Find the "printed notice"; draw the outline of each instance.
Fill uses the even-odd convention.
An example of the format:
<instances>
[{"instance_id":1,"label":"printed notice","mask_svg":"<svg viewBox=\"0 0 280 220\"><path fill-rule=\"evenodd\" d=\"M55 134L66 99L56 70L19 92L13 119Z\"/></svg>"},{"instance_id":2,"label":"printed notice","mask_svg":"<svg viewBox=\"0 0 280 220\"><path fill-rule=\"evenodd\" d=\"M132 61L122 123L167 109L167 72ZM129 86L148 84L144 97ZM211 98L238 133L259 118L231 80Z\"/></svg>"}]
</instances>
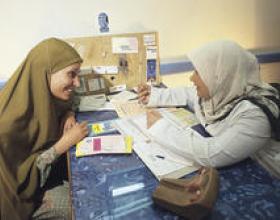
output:
<instances>
[{"instance_id":1,"label":"printed notice","mask_svg":"<svg viewBox=\"0 0 280 220\"><path fill-rule=\"evenodd\" d=\"M156 39L154 34L145 34L143 37L144 45L149 46L147 45L151 46L149 45L155 45Z\"/></svg>"},{"instance_id":2,"label":"printed notice","mask_svg":"<svg viewBox=\"0 0 280 220\"><path fill-rule=\"evenodd\" d=\"M133 37L114 37L116 38L112 38L112 52L115 53L121 54L126 53L124 54L131 53L138 53L138 42L137 38Z\"/></svg>"},{"instance_id":3,"label":"printed notice","mask_svg":"<svg viewBox=\"0 0 280 220\"><path fill-rule=\"evenodd\" d=\"M146 51L146 59L156 59L157 57L157 47L155 46L147 46Z\"/></svg>"},{"instance_id":4,"label":"printed notice","mask_svg":"<svg viewBox=\"0 0 280 220\"><path fill-rule=\"evenodd\" d=\"M100 74L118 74L118 67L116 66L93 66L93 69L95 73Z\"/></svg>"},{"instance_id":5,"label":"printed notice","mask_svg":"<svg viewBox=\"0 0 280 220\"><path fill-rule=\"evenodd\" d=\"M146 112L146 108L139 104L138 101L138 100L126 102L124 102L116 100L111 100L111 103L114 105L115 109L115 110L120 118L125 117L133 116Z\"/></svg>"}]
</instances>

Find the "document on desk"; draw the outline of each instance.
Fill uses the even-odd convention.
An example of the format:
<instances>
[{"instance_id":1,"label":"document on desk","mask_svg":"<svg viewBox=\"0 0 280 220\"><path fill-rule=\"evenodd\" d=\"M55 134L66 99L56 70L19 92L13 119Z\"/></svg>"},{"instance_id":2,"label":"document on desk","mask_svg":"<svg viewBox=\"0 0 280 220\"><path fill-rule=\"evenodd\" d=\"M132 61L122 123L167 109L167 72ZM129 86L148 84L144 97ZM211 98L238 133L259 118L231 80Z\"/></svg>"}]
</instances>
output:
<instances>
[{"instance_id":1,"label":"document on desk","mask_svg":"<svg viewBox=\"0 0 280 220\"><path fill-rule=\"evenodd\" d=\"M132 153L132 148L133 140L131 136L115 135L106 135L108 136L87 137L85 138L76 145L76 157L89 156L89 155L102 154L127 154Z\"/></svg>"},{"instance_id":2,"label":"document on desk","mask_svg":"<svg viewBox=\"0 0 280 220\"><path fill-rule=\"evenodd\" d=\"M173 123L182 128L186 128L200 123L193 113L183 108L169 108L161 111L161 115L162 113L166 119L167 118Z\"/></svg>"},{"instance_id":3,"label":"document on desk","mask_svg":"<svg viewBox=\"0 0 280 220\"><path fill-rule=\"evenodd\" d=\"M179 178L184 176L198 169L197 167L193 166L193 162L185 160L177 155L168 150L163 146L155 142L148 142L150 143L142 142L138 142L134 144L133 149L155 176L159 180L163 178Z\"/></svg>"},{"instance_id":4,"label":"document on desk","mask_svg":"<svg viewBox=\"0 0 280 220\"><path fill-rule=\"evenodd\" d=\"M111 101L123 101L136 100L138 96L136 93L130 91L124 90L126 91L123 91L117 94L112 95L108 95L107 98Z\"/></svg>"},{"instance_id":5,"label":"document on desk","mask_svg":"<svg viewBox=\"0 0 280 220\"><path fill-rule=\"evenodd\" d=\"M114 105L113 107L112 103L106 101L106 97L105 94L99 94L97 95L80 96L75 98L79 100L78 112L93 111L97 111L110 110L114 110Z\"/></svg>"},{"instance_id":6,"label":"document on desk","mask_svg":"<svg viewBox=\"0 0 280 220\"><path fill-rule=\"evenodd\" d=\"M136 142L137 141L141 141L145 140L146 141L151 140L152 137L150 135L147 129L147 121L146 112L131 117L127 117L120 119L116 120L114 123L114 127L116 128L122 133L134 136ZM173 126L179 129L185 129L193 125L198 123L197 119L193 115L192 113L184 109L177 110L166 108L160 108L162 109L157 109L164 119L169 121ZM181 117L179 117L175 114L180 113Z\"/></svg>"},{"instance_id":7,"label":"document on desk","mask_svg":"<svg viewBox=\"0 0 280 220\"><path fill-rule=\"evenodd\" d=\"M123 101L116 100L112 100L111 102L114 106L117 113L119 117L128 117L138 115L146 112L146 108L138 103L138 100L128 101L123 102Z\"/></svg>"},{"instance_id":8,"label":"document on desk","mask_svg":"<svg viewBox=\"0 0 280 220\"><path fill-rule=\"evenodd\" d=\"M133 149L141 159L156 177L158 180L164 177L175 178L179 178L194 171L198 169L198 167L194 166L192 162L187 160L179 154L172 150L173 147L167 146L163 143L161 143L153 138L147 129L147 119L146 114L147 113L128 118L123 118L115 121L115 126L122 134L129 135L133 136L134 140L134 144ZM167 120L171 122L172 126L174 126L178 129L184 129L183 127L178 125L176 121L175 123L169 111L165 109L159 109L160 112L164 120Z\"/></svg>"}]
</instances>

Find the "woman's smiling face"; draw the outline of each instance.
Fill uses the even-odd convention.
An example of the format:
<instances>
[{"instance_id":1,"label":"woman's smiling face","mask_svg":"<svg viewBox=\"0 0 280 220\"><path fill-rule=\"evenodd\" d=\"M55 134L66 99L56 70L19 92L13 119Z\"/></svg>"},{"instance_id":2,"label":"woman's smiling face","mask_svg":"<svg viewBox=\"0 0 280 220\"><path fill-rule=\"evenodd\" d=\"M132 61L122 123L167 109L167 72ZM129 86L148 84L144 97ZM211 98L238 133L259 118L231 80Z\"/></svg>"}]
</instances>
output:
<instances>
[{"instance_id":1,"label":"woman's smiling face","mask_svg":"<svg viewBox=\"0 0 280 220\"><path fill-rule=\"evenodd\" d=\"M61 100L62 100L66 101L70 99L71 95L75 88L80 86L80 83L78 74L80 71L80 63L75 63L63 69L52 74L51 73L50 85L50 89L53 96Z\"/></svg>"}]
</instances>

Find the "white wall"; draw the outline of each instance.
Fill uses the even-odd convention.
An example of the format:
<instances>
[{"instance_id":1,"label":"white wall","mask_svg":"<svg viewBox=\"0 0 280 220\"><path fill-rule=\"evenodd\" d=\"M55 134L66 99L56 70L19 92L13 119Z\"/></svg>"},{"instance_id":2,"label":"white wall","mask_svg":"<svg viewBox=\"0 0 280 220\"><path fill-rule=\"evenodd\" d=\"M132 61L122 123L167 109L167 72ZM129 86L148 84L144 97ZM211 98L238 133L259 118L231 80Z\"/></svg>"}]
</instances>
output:
<instances>
[{"instance_id":1,"label":"white wall","mask_svg":"<svg viewBox=\"0 0 280 220\"><path fill-rule=\"evenodd\" d=\"M262 81L270 83L280 83L280 62L273 62L275 63L260 64L261 69L260 73ZM168 87L176 87L181 86L192 85L192 83L190 80L190 76L191 76L193 72L191 70L190 72L186 72L178 74L163 75L161 78L162 82Z\"/></svg>"},{"instance_id":2,"label":"white wall","mask_svg":"<svg viewBox=\"0 0 280 220\"><path fill-rule=\"evenodd\" d=\"M184 55L187 51L210 40L226 38L235 40L247 48L280 47L280 0L274 0L152 0L38 0L12 0L6 1L0 0L0 46L2 53L0 61L0 80L8 78L17 67L31 47L43 39L49 37L71 37L95 35L99 34L97 19L98 14L104 11L109 15L110 27L110 33L134 32L155 30L159 31L160 41L160 58L170 58Z\"/></svg>"}]
</instances>

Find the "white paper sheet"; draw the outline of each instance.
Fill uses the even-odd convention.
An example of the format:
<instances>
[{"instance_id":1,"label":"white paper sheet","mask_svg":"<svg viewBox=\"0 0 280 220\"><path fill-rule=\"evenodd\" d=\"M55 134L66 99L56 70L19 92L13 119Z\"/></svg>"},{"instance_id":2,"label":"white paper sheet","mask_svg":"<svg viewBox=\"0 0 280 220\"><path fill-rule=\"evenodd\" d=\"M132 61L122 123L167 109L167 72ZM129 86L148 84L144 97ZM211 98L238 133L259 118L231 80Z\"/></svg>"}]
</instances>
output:
<instances>
[{"instance_id":1,"label":"white paper sheet","mask_svg":"<svg viewBox=\"0 0 280 220\"><path fill-rule=\"evenodd\" d=\"M143 37L144 45L148 46L149 45L155 45L156 43L156 39L155 34L145 34Z\"/></svg>"},{"instance_id":2,"label":"white paper sheet","mask_svg":"<svg viewBox=\"0 0 280 220\"><path fill-rule=\"evenodd\" d=\"M96 74L118 74L118 67L116 66L93 66L93 69Z\"/></svg>"},{"instance_id":3,"label":"white paper sheet","mask_svg":"<svg viewBox=\"0 0 280 220\"><path fill-rule=\"evenodd\" d=\"M146 59L157 59L157 47L155 46L147 46L146 51Z\"/></svg>"},{"instance_id":4,"label":"white paper sheet","mask_svg":"<svg viewBox=\"0 0 280 220\"><path fill-rule=\"evenodd\" d=\"M192 162L182 160L175 155L173 155L163 147L154 142L147 143L143 142L138 142L134 144L133 149L141 159L147 166L151 171L159 180L162 178L179 178L188 174L198 169L193 166Z\"/></svg>"},{"instance_id":5,"label":"white paper sheet","mask_svg":"<svg viewBox=\"0 0 280 220\"><path fill-rule=\"evenodd\" d=\"M113 38L112 39L112 52L115 53L121 54L126 53L124 54L131 53L138 53L138 41L136 37L115 37Z\"/></svg>"},{"instance_id":6,"label":"white paper sheet","mask_svg":"<svg viewBox=\"0 0 280 220\"><path fill-rule=\"evenodd\" d=\"M139 96L136 93L132 92L126 90L114 95L112 95L106 96L110 99L108 100L117 101L128 101L132 99L135 99Z\"/></svg>"},{"instance_id":7,"label":"white paper sheet","mask_svg":"<svg viewBox=\"0 0 280 220\"><path fill-rule=\"evenodd\" d=\"M138 103L138 100L130 101L129 102L125 101L125 102L117 100L112 100L111 102L114 106L117 113L119 117L126 117L135 116L146 112L146 108Z\"/></svg>"},{"instance_id":8,"label":"white paper sheet","mask_svg":"<svg viewBox=\"0 0 280 220\"><path fill-rule=\"evenodd\" d=\"M106 97L105 94L101 94L97 95L81 96L80 95L80 100L79 107L78 107L80 112L89 111L93 111L110 110L115 110L114 105L113 107L112 103L106 101Z\"/></svg>"}]
</instances>

